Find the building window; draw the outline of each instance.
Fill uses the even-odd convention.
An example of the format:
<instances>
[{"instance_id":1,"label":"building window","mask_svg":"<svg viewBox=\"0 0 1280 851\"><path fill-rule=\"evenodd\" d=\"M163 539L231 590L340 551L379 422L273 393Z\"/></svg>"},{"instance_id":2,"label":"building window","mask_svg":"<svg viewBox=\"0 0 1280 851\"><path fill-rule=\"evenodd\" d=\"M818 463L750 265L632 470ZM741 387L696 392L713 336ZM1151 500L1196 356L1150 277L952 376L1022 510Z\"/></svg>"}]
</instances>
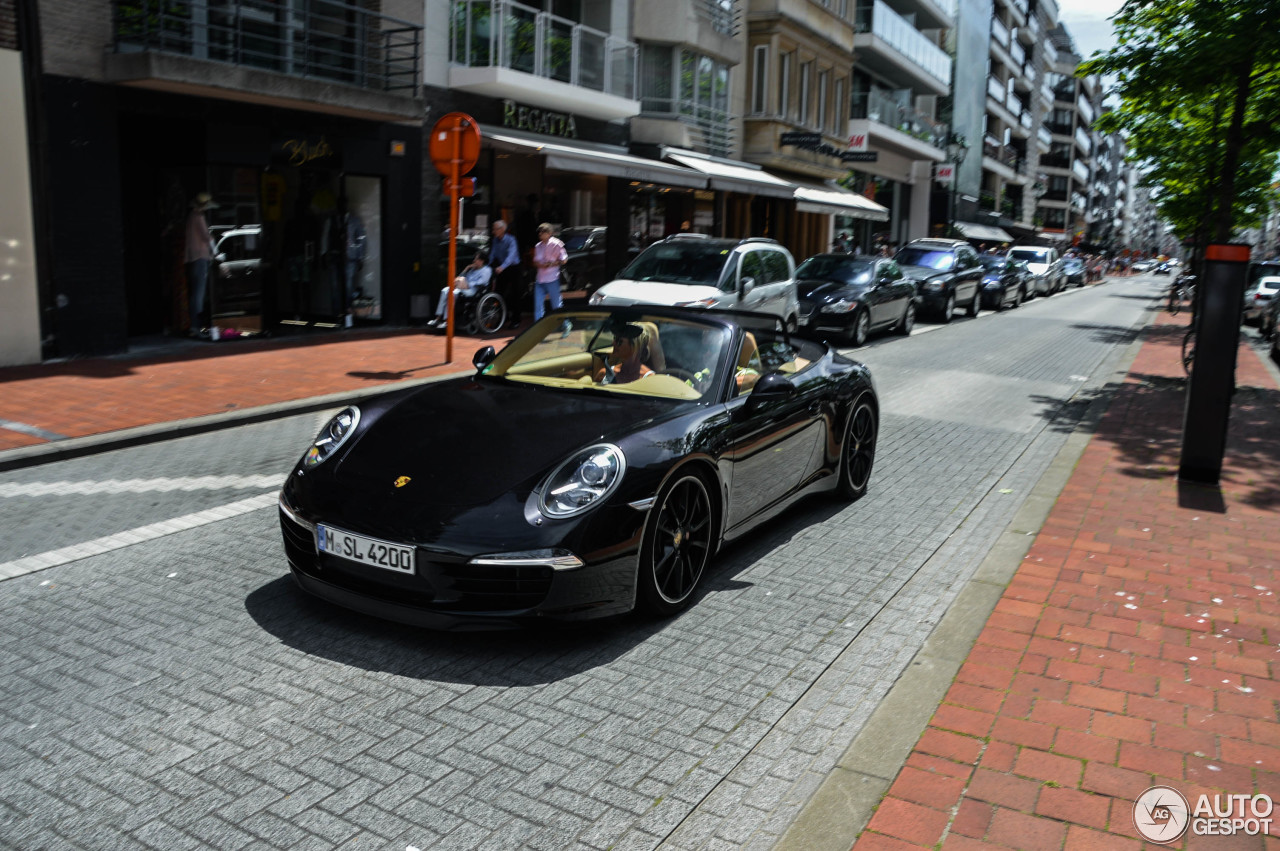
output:
<instances>
[{"instance_id":1,"label":"building window","mask_svg":"<svg viewBox=\"0 0 1280 851\"><path fill-rule=\"evenodd\" d=\"M670 114L675 112L672 96L673 52L671 46L642 44L640 50L641 71L640 76L640 87L641 109L646 112Z\"/></svg>"},{"instance_id":2,"label":"building window","mask_svg":"<svg viewBox=\"0 0 1280 851\"><path fill-rule=\"evenodd\" d=\"M683 49L680 54L680 88L678 112L701 130L707 152L726 156L730 151L730 122L728 97L729 79L728 66L703 55Z\"/></svg>"},{"instance_id":3,"label":"building window","mask_svg":"<svg viewBox=\"0 0 1280 851\"><path fill-rule=\"evenodd\" d=\"M790 92L792 67L794 55L793 53L782 54L779 81L778 115L785 118L789 115L791 106Z\"/></svg>"},{"instance_id":4,"label":"building window","mask_svg":"<svg viewBox=\"0 0 1280 851\"><path fill-rule=\"evenodd\" d=\"M800 91L798 101L798 119L801 124L809 124L812 113L811 100L811 87L813 67L814 62L802 62L800 76Z\"/></svg>"},{"instance_id":5,"label":"building window","mask_svg":"<svg viewBox=\"0 0 1280 851\"><path fill-rule=\"evenodd\" d=\"M767 107L768 52L768 45L756 45L753 50L752 114L765 114Z\"/></svg>"},{"instance_id":6,"label":"building window","mask_svg":"<svg viewBox=\"0 0 1280 851\"><path fill-rule=\"evenodd\" d=\"M821 71L818 77L817 106L817 127L823 131L829 130L828 121L829 114L828 107L829 71Z\"/></svg>"}]
</instances>

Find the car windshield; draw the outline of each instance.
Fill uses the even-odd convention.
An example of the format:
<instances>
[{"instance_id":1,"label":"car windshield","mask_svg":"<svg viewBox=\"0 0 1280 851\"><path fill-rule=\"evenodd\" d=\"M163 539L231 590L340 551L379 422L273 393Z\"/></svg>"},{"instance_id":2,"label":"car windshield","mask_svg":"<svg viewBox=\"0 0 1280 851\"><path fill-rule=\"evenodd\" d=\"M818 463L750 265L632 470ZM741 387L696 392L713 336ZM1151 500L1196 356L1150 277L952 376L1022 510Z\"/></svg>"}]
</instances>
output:
<instances>
[{"instance_id":1,"label":"car windshield","mask_svg":"<svg viewBox=\"0 0 1280 851\"><path fill-rule=\"evenodd\" d=\"M1048 264L1048 250L1014 249L1009 252L1010 257L1032 263Z\"/></svg>"},{"instance_id":2,"label":"car windshield","mask_svg":"<svg viewBox=\"0 0 1280 851\"><path fill-rule=\"evenodd\" d=\"M690 239L658 243L647 248L628 266L619 274L618 278L639 281L659 281L669 283L711 286L720 286L728 261L731 257L731 247L723 242L710 242Z\"/></svg>"},{"instance_id":3,"label":"car windshield","mask_svg":"<svg viewBox=\"0 0 1280 851\"><path fill-rule=\"evenodd\" d=\"M953 268L955 260L953 253L948 250L933 249L908 246L900 250L895 258L900 265L907 265L930 268L941 271L948 271Z\"/></svg>"},{"instance_id":4,"label":"car windshield","mask_svg":"<svg viewBox=\"0 0 1280 851\"><path fill-rule=\"evenodd\" d=\"M1068 270L1072 271L1081 269L1084 265L1083 261L1076 258L1069 258L1064 261L1064 267Z\"/></svg>"},{"instance_id":5,"label":"car windshield","mask_svg":"<svg viewBox=\"0 0 1280 851\"><path fill-rule=\"evenodd\" d=\"M609 311L585 311L549 314L516 338L481 373L517 382L582 391L603 391L692 401L710 397L721 385L732 336L727 327L717 323L633 313L619 315Z\"/></svg>"},{"instance_id":6,"label":"car windshield","mask_svg":"<svg viewBox=\"0 0 1280 851\"><path fill-rule=\"evenodd\" d=\"M1008 261L1004 256L994 255L980 255L979 260L982 266L989 271L1003 271Z\"/></svg>"},{"instance_id":7,"label":"car windshield","mask_svg":"<svg viewBox=\"0 0 1280 851\"><path fill-rule=\"evenodd\" d=\"M795 271L795 280L817 280L832 281L848 285L864 285L871 281L875 265L869 261L856 259L844 256L821 255L807 259Z\"/></svg>"}]
</instances>

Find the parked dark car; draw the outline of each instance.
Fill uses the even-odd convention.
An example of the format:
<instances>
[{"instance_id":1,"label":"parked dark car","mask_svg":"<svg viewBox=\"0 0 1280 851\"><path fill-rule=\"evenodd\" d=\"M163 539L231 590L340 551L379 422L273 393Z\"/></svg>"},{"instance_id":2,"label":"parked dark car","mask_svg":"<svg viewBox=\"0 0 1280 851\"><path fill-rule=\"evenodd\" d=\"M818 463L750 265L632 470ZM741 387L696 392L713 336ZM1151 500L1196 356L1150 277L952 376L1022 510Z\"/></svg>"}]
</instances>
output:
<instances>
[{"instance_id":1,"label":"parked dark car","mask_svg":"<svg viewBox=\"0 0 1280 851\"><path fill-rule=\"evenodd\" d=\"M1003 256L984 254L979 257L983 269L982 290L982 300L985 307L999 311L1007 307L1017 308L1025 297L1024 280L1028 273L1024 266Z\"/></svg>"},{"instance_id":2,"label":"parked dark car","mask_svg":"<svg viewBox=\"0 0 1280 851\"><path fill-rule=\"evenodd\" d=\"M561 289L567 291L581 290L589 294L606 282L606 243L607 229L601 225L563 228L557 237L565 244L569 262L561 269Z\"/></svg>"},{"instance_id":3,"label":"parked dark car","mask_svg":"<svg viewBox=\"0 0 1280 851\"><path fill-rule=\"evenodd\" d=\"M915 282L918 309L934 313L943 323L950 322L957 304L965 304L969 316L977 316L981 308L981 280L983 272L976 250L966 242L946 239L918 239L910 242L898 251L895 257L905 277Z\"/></svg>"},{"instance_id":4,"label":"parked dark car","mask_svg":"<svg viewBox=\"0 0 1280 851\"><path fill-rule=\"evenodd\" d=\"M820 254L809 258L796 269L795 278L800 307L800 324L812 333L837 335L846 343L853 346L862 346L871 332L891 327L900 333L909 335L915 320L915 284L904 277L895 260L880 257L842 254Z\"/></svg>"},{"instance_id":5,"label":"parked dark car","mask_svg":"<svg viewBox=\"0 0 1280 851\"><path fill-rule=\"evenodd\" d=\"M791 337L776 316L641 306L553 310L498 352L487 346L475 354L476 373L374 398L346 408L322 429L281 488L279 503L284 548L294 578L306 591L354 610L407 623L444 628L509 625L534 620L586 620L640 608L663 616L689 606L714 554L807 494L831 491L855 501L867 491L875 455L879 409L869 370L822 343Z\"/></svg>"},{"instance_id":6,"label":"parked dark car","mask_svg":"<svg viewBox=\"0 0 1280 851\"><path fill-rule=\"evenodd\" d=\"M1066 285L1073 285L1077 287L1083 287L1086 282L1086 267L1083 259L1076 257L1068 257L1063 260L1063 272L1065 276Z\"/></svg>"}]
</instances>

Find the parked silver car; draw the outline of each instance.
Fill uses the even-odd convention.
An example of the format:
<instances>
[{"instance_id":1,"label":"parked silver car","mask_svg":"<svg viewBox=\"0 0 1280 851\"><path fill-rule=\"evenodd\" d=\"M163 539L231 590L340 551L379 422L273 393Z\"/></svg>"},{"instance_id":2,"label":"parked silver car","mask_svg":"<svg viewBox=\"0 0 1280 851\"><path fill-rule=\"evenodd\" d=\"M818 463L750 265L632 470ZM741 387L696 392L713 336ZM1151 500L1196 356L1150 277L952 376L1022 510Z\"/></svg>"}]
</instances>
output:
<instances>
[{"instance_id":1,"label":"parked silver car","mask_svg":"<svg viewBox=\"0 0 1280 851\"><path fill-rule=\"evenodd\" d=\"M1007 255L1010 259L1026 262L1032 276L1028 291L1028 295L1051 295L1065 288L1066 275L1063 269L1062 259L1055 248L1043 246L1019 245L1011 248Z\"/></svg>"}]
</instances>

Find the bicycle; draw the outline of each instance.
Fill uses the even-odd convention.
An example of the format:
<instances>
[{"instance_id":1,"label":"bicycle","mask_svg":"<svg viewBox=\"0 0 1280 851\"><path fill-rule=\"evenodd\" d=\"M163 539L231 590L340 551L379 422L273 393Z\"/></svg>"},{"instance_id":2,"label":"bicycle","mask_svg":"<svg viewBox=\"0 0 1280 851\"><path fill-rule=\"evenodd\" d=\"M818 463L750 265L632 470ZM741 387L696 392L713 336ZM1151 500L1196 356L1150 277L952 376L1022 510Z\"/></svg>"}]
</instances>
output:
<instances>
[{"instance_id":1,"label":"bicycle","mask_svg":"<svg viewBox=\"0 0 1280 851\"><path fill-rule=\"evenodd\" d=\"M1183 301L1189 298L1193 298L1193 291L1195 276L1191 275L1179 275L1170 285L1166 310L1172 315L1177 315L1180 311Z\"/></svg>"}]
</instances>

